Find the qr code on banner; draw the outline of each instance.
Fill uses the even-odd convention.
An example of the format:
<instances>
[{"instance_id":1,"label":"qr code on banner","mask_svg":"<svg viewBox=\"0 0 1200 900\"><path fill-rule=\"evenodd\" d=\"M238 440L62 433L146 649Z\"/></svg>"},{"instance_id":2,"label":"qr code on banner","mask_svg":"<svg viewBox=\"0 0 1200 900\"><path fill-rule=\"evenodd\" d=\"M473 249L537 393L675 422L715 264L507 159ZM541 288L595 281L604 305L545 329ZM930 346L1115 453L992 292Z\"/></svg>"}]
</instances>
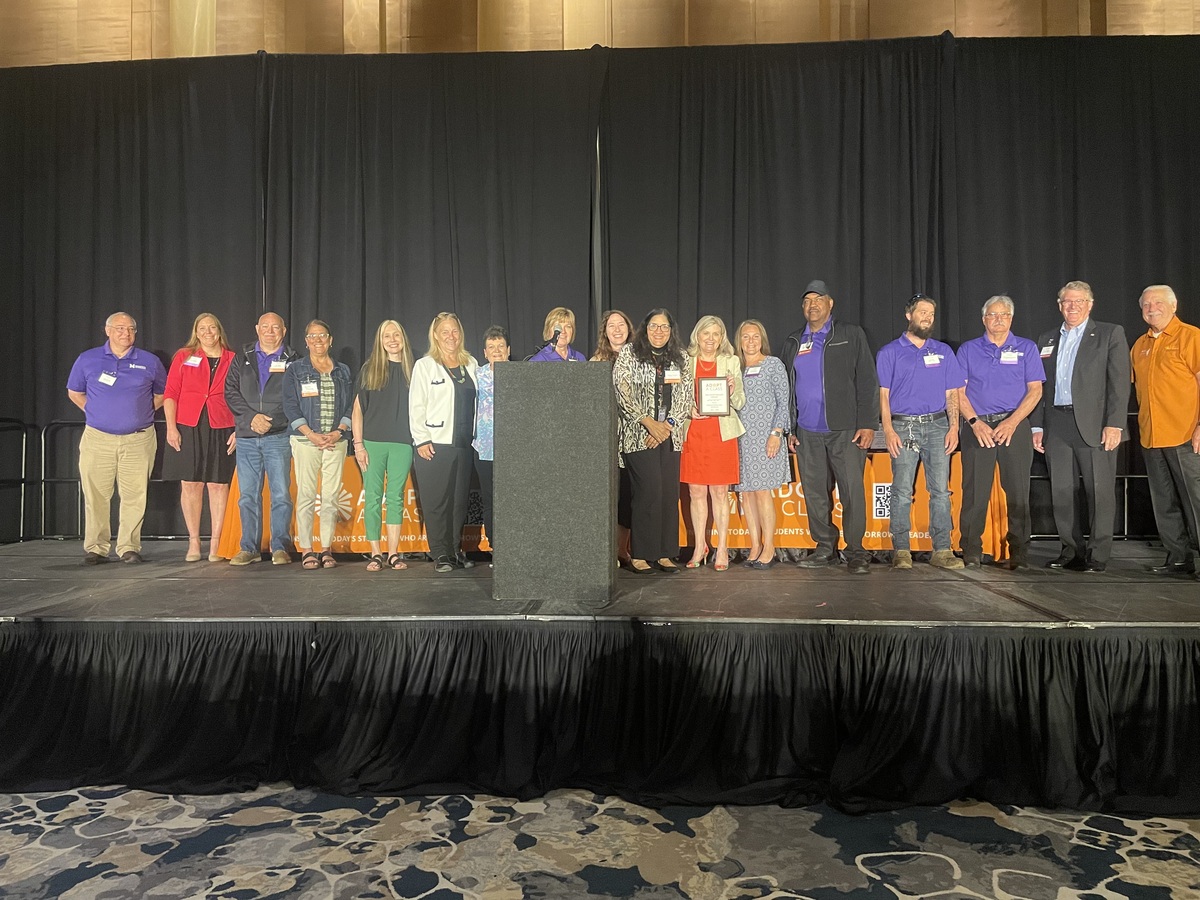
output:
<instances>
[{"instance_id":1,"label":"qr code on banner","mask_svg":"<svg viewBox=\"0 0 1200 900\"><path fill-rule=\"evenodd\" d=\"M890 502L892 486L890 483L876 483L874 486L873 502L874 508L874 518L879 519L890 519Z\"/></svg>"}]
</instances>

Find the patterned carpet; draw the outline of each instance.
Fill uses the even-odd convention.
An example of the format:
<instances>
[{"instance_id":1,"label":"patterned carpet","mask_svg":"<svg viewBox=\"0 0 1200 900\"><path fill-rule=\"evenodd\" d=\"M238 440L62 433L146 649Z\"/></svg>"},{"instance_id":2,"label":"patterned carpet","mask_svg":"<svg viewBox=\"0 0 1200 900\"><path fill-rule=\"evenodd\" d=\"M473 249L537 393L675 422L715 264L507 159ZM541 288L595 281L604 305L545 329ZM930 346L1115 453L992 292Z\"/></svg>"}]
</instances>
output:
<instances>
[{"instance_id":1,"label":"patterned carpet","mask_svg":"<svg viewBox=\"0 0 1200 900\"><path fill-rule=\"evenodd\" d=\"M123 789L95 788L52 794L0 795L0 897L13 898L337 898L425 898L429 900L605 897L650 900L729 898L1020 898L1200 898L1200 820L1136 820L970 803L850 817L824 806L793 810L774 807L648 808L580 791L558 791L530 803L491 797L344 798L278 785L239 795L167 796Z\"/></svg>"}]
</instances>

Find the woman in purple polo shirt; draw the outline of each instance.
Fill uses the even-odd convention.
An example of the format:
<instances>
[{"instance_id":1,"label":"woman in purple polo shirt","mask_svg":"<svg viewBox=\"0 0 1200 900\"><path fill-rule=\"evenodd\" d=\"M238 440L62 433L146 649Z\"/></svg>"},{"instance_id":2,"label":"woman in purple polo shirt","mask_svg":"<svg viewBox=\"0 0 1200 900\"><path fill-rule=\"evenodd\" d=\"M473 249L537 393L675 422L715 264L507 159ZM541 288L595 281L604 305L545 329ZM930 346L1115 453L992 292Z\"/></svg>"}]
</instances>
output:
<instances>
[{"instance_id":1,"label":"woman in purple polo shirt","mask_svg":"<svg viewBox=\"0 0 1200 900\"><path fill-rule=\"evenodd\" d=\"M544 322L543 339L547 342L540 351L528 359L532 362L584 362L587 358L571 346L576 329L574 312L561 306L551 310L547 315Z\"/></svg>"}]
</instances>

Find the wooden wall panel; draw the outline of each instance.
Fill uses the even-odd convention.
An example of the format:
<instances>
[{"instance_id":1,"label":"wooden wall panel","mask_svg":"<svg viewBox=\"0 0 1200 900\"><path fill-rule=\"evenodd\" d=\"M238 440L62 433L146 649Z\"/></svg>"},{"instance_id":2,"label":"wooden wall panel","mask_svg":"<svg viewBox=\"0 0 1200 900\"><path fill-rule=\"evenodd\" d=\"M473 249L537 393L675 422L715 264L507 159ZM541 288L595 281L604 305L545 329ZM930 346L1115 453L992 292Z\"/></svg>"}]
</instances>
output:
<instances>
[{"instance_id":1,"label":"wooden wall panel","mask_svg":"<svg viewBox=\"0 0 1200 900\"><path fill-rule=\"evenodd\" d=\"M990 36L995 37L1013 37L1040 36L1044 34L1043 10L1043 0L956 0L955 23L953 30L956 35L966 37Z\"/></svg>"},{"instance_id":2,"label":"wooden wall panel","mask_svg":"<svg viewBox=\"0 0 1200 900\"><path fill-rule=\"evenodd\" d=\"M216 53L216 17L215 0L171 0L170 7L171 37L171 55L181 57L210 56Z\"/></svg>"},{"instance_id":3,"label":"wooden wall panel","mask_svg":"<svg viewBox=\"0 0 1200 900\"><path fill-rule=\"evenodd\" d=\"M131 0L77 0L78 62L126 60L131 58Z\"/></svg>"},{"instance_id":4,"label":"wooden wall panel","mask_svg":"<svg viewBox=\"0 0 1200 900\"><path fill-rule=\"evenodd\" d=\"M756 0L687 0L687 43L692 46L754 43L756 39Z\"/></svg>"},{"instance_id":5,"label":"wooden wall panel","mask_svg":"<svg viewBox=\"0 0 1200 900\"><path fill-rule=\"evenodd\" d=\"M476 50L478 29L476 0L407 0L407 32L405 36L406 52L468 52Z\"/></svg>"},{"instance_id":6,"label":"wooden wall panel","mask_svg":"<svg viewBox=\"0 0 1200 900\"><path fill-rule=\"evenodd\" d=\"M948 30L954 30L955 0L870 0L869 11L869 37L874 38L886 38L936 35Z\"/></svg>"},{"instance_id":7,"label":"wooden wall panel","mask_svg":"<svg viewBox=\"0 0 1200 900\"><path fill-rule=\"evenodd\" d=\"M69 49L73 50L75 3L63 4L40 4L19 1L0 4L0 64L7 66L19 66L52 64L59 61L60 43L60 30L70 22L72 42Z\"/></svg>"},{"instance_id":8,"label":"wooden wall panel","mask_svg":"<svg viewBox=\"0 0 1200 900\"><path fill-rule=\"evenodd\" d=\"M221 55L231 55L250 54L266 48L266 6L262 0L216 0L216 54Z\"/></svg>"},{"instance_id":9,"label":"wooden wall panel","mask_svg":"<svg viewBox=\"0 0 1200 900\"><path fill-rule=\"evenodd\" d=\"M828 7L831 0L755 0L754 13L755 41L759 43L781 43L817 41L825 39L821 28L822 16L822 7Z\"/></svg>"},{"instance_id":10,"label":"wooden wall panel","mask_svg":"<svg viewBox=\"0 0 1200 900\"><path fill-rule=\"evenodd\" d=\"M562 0L563 20L563 49L585 49L597 44L605 46L612 46L611 14L613 0Z\"/></svg>"},{"instance_id":11,"label":"wooden wall panel","mask_svg":"<svg viewBox=\"0 0 1200 900\"><path fill-rule=\"evenodd\" d=\"M342 0L344 53L379 53L382 47L382 38L380 26L380 0Z\"/></svg>"},{"instance_id":12,"label":"wooden wall panel","mask_svg":"<svg viewBox=\"0 0 1200 900\"><path fill-rule=\"evenodd\" d=\"M1193 0L1107 0L1107 16L1108 34L1179 34L1196 33L1200 4Z\"/></svg>"},{"instance_id":13,"label":"wooden wall panel","mask_svg":"<svg viewBox=\"0 0 1200 900\"><path fill-rule=\"evenodd\" d=\"M554 50L563 49L563 0L477 0L478 49L482 51Z\"/></svg>"},{"instance_id":14,"label":"wooden wall panel","mask_svg":"<svg viewBox=\"0 0 1200 900\"><path fill-rule=\"evenodd\" d=\"M612 0L612 46L617 47L650 47L685 46L687 39L687 13L686 0Z\"/></svg>"}]
</instances>

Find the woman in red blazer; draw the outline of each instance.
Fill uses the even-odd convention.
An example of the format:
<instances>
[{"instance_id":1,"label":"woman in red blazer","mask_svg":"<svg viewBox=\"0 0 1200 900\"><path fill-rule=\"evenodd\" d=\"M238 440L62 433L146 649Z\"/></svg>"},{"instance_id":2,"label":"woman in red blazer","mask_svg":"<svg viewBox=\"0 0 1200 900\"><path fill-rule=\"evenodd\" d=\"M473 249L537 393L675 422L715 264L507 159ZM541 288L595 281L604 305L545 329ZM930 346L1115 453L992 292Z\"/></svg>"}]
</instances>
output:
<instances>
[{"instance_id":1,"label":"woman in red blazer","mask_svg":"<svg viewBox=\"0 0 1200 900\"><path fill-rule=\"evenodd\" d=\"M163 479L181 481L181 505L189 537L186 561L195 562L201 559L200 524L204 489L207 484L211 521L210 562L223 559L217 552L234 464L233 455L236 444L235 421L225 399L225 380L234 354L229 348L224 329L215 315L203 312L194 320L190 341L175 354L168 372L164 404L169 449L164 452Z\"/></svg>"}]
</instances>

